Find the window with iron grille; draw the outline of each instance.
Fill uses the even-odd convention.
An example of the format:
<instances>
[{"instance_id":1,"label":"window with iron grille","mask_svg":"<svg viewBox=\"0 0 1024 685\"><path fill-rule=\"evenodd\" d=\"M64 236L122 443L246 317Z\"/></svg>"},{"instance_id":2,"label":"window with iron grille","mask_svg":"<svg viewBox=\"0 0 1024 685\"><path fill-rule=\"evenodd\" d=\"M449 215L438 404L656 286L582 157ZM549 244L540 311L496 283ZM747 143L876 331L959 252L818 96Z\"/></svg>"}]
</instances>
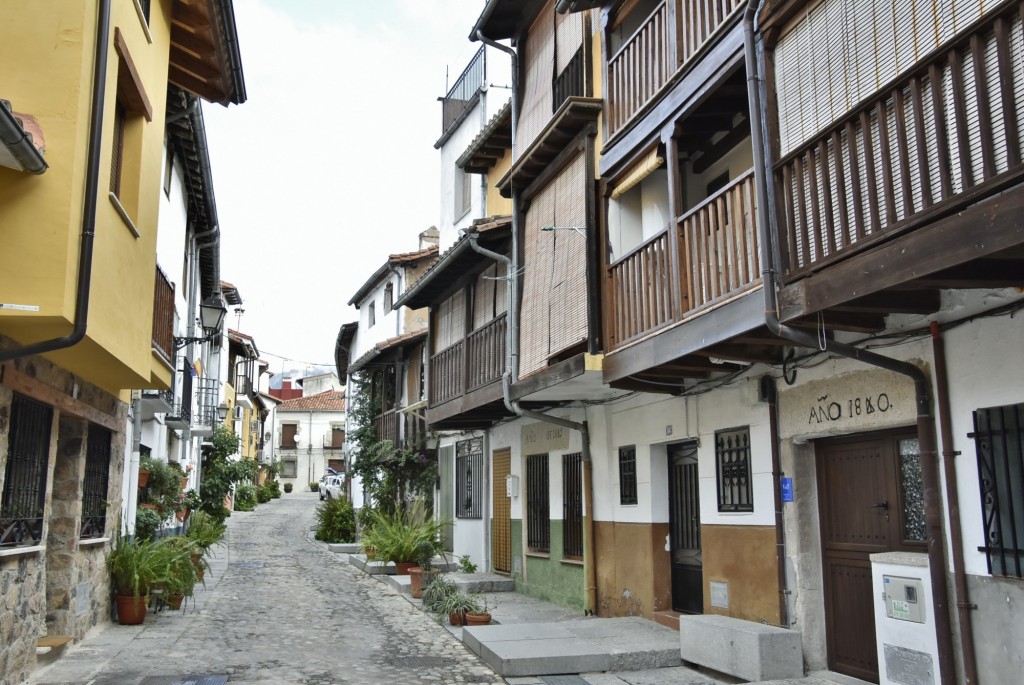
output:
<instances>
[{"instance_id":1,"label":"window with iron grille","mask_svg":"<svg viewBox=\"0 0 1024 685\"><path fill-rule=\"evenodd\" d=\"M455 512L457 518L481 518L483 494L482 488L483 476L483 442L482 437L456 442L456 467Z\"/></svg>"},{"instance_id":2,"label":"window with iron grille","mask_svg":"<svg viewBox=\"0 0 1024 685\"><path fill-rule=\"evenodd\" d=\"M53 411L52 407L14 393L11 406L9 440L2 499L0 503L0 547L10 547L26 544L39 543L42 539L44 506L49 449L52 426Z\"/></svg>"},{"instance_id":3,"label":"window with iron grille","mask_svg":"<svg viewBox=\"0 0 1024 685\"><path fill-rule=\"evenodd\" d=\"M753 512L749 435L749 427L716 431L716 462L718 501L718 511L723 512Z\"/></svg>"},{"instance_id":4,"label":"window with iron grille","mask_svg":"<svg viewBox=\"0 0 1024 685\"><path fill-rule=\"evenodd\" d=\"M638 503L636 469L636 449L633 445L619 448L618 456L620 495L620 505L634 505Z\"/></svg>"},{"instance_id":5,"label":"window with iron grille","mask_svg":"<svg viewBox=\"0 0 1024 685\"><path fill-rule=\"evenodd\" d=\"M571 559L583 559L583 498L582 475L582 453L563 454L562 466L563 473L563 557Z\"/></svg>"},{"instance_id":6,"label":"window with iron grille","mask_svg":"<svg viewBox=\"0 0 1024 685\"><path fill-rule=\"evenodd\" d=\"M549 466L547 453L527 456L527 545L530 551L539 552L550 552L550 504L549 481Z\"/></svg>"},{"instance_id":7,"label":"window with iron grille","mask_svg":"<svg viewBox=\"0 0 1024 685\"><path fill-rule=\"evenodd\" d=\"M103 537L105 530L111 447L111 431L94 424L89 425L82 499L82 517L80 529L80 538L85 539Z\"/></svg>"},{"instance_id":8,"label":"window with iron grille","mask_svg":"<svg viewBox=\"0 0 1024 685\"><path fill-rule=\"evenodd\" d=\"M1024 403L1015 405L981 409L974 412L974 432L969 436L975 439L977 455L985 540L985 546L978 549L986 554L989 572L994 575L1024 578Z\"/></svg>"},{"instance_id":9,"label":"window with iron grille","mask_svg":"<svg viewBox=\"0 0 1024 685\"><path fill-rule=\"evenodd\" d=\"M293 478L297 477L297 460L294 456L290 458L286 457L281 460L281 476L287 478Z\"/></svg>"}]
</instances>

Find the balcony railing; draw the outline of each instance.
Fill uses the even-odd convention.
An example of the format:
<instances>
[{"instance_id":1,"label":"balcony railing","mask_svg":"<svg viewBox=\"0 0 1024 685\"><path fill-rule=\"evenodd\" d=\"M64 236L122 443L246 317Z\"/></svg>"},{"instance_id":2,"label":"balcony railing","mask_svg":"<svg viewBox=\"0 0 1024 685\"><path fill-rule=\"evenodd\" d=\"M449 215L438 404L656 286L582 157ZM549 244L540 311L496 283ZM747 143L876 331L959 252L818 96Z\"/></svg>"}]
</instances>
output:
<instances>
[{"instance_id":1,"label":"balcony railing","mask_svg":"<svg viewBox=\"0 0 1024 685\"><path fill-rule=\"evenodd\" d=\"M1023 30L1016 2L1011 4L1009 14L996 15L913 69L819 135L800 146L776 165L776 178L784 195L779 219L784 228L782 249L788 276L805 274L921 224L937 214L952 212L1024 178L1021 112L1024 108L1024 88L1014 76L1013 54L1019 54L1012 38Z\"/></svg>"},{"instance_id":2,"label":"balcony railing","mask_svg":"<svg viewBox=\"0 0 1024 685\"><path fill-rule=\"evenodd\" d=\"M507 317L502 314L470 334L466 340L458 342L432 357L430 361L430 405L435 406L501 379L505 369Z\"/></svg>"},{"instance_id":3,"label":"balcony railing","mask_svg":"<svg viewBox=\"0 0 1024 685\"><path fill-rule=\"evenodd\" d=\"M193 434L200 435L210 435L219 421L217 409L220 401L220 380L208 378L200 378L194 385L196 397L196 411L193 417Z\"/></svg>"},{"instance_id":4,"label":"balcony railing","mask_svg":"<svg viewBox=\"0 0 1024 685\"><path fill-rule=\"evenodd\" d=\"M612 310L609 325L610 348L614 349L710 307L757 284L760 280L753 171L748 172L679 218L673 230L662 231L609 267L609 284Z\"/></svg>"},{"instance_id":5,"label":"balcony railing","mask_svg":"<svg viewBox=\"0 0 1024 685\"><path fill-rule=\"evenodd\" d=\"M152 343L155 348L162 352L165 358L169 360L173 358L174 349L173 345L174 307L175 293L174 288L158 267L156 271L152 331Z\"/></svg>"},{"instance_id":6,"label":"balcony railing","mask_svg":"<svg viewBox=\"0 0 1024 685\"><path fill-rule=\"evenodd\" d=\"M608 60L607 116L608 136L613 136L641 109L647 104L681 67L689 63L714 35L745 3L741 0L665 0Z\"/></svg>"},{"instance_id":7,"label":"balcony railing","mask_svg":"<svg viewBox=\"0 0 1024 685\"><path fill-rule=\"evenodd\" d=\"M389 410L375 418L374 422L377 439L381 441L385 440L389 440L396 445L398 444L398 414L397 410Z\"/></svg>"},{"instance_id":8,"label":"balcony railing","mask_svg":"<svg viewBox=\"0 0 1024 685\"><path fill-rule=\"evenodd\" d=\"M484 83L485 75L485 48L481 47L442 101L442 134L451 127Z\"/></svg>"}]
</instances>

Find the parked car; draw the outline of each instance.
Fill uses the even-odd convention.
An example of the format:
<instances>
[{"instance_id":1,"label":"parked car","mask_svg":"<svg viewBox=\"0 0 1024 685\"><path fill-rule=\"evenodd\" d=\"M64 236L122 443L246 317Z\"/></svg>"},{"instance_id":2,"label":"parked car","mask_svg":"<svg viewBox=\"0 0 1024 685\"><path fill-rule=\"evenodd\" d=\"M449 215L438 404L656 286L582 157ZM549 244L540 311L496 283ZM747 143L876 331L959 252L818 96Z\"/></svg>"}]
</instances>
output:
<instances>
[{"instance_id":1,"label":"parked car","mask_svg":"<svg viewBox=\"0 0 1024 685\"><path fill-rule=\"evenodd\" d=\"M342 496L343 490L343 477L341 476L327 474L320 480L319 487L320 500L338 498Z\"/></svg>"}]
</instances>

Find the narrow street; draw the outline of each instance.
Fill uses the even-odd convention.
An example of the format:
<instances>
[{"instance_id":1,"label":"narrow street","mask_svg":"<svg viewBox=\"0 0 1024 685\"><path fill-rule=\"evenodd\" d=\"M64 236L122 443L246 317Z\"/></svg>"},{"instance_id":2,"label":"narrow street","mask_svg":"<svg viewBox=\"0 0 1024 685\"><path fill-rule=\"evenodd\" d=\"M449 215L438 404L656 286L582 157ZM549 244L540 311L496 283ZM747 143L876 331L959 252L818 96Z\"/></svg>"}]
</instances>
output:
<instances>
[{"instance_id":1,"label":"narrow street","mask_svg":"<svg viewBox=\"0 0 1024 685\"><path fill-rule=\"evenodd\" d=\"M218 548L205 588L184 611L151 612L142 627L112 625L92 634L49 667L37 670L30 682L39 684L76 683L99 685L170 685L178 681L165 676L224 675L229 683L296 683L319 685L334 683L404 683L415 682L500 683L505 682L447 631L382 584L317 544L308 536L318 495L305 492L290 494L261 506L254 512L231 515L226 547Z\"/></svg>"}]
</instances>

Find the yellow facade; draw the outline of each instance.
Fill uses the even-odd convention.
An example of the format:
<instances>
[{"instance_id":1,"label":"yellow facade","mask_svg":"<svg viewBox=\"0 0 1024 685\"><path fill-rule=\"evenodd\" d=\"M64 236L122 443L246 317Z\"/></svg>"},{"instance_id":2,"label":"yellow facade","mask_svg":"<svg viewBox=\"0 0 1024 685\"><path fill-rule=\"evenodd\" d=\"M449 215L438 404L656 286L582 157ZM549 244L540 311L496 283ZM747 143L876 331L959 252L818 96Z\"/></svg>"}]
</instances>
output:
<instances>
[{"instance_id":1,"label":"yellow facade","mask_svg":"<svg viewBox=\"0 0 1024 685\"><path fill-rule=\"evenodd\" d=\"M87 167L98 3L93 0L48 3L44 12L34 0L16 0L5 4L0 56L0 96L11 101L14 110L35 116L44 132L48 170L39 177L0 167L0 303L38 307L37 311L0 309L0 332L23 344L64 336L72 330L75 318ZM130 387L167 387L172 371L151 353L157 229L170 40L171 0L153 1L147 28L133 0L113 0L106 68L102 135L89 311L85 340L72 347L44 355L65 369L111 392ZM126 51L150 106L151 118L129 111L125 122L120 193L116 195L132 223L125 222L110 196L112 144L120 70L126 69L122 53ZM127 50L115 49L115 29Z\"/></svg>"}]
</instances>

